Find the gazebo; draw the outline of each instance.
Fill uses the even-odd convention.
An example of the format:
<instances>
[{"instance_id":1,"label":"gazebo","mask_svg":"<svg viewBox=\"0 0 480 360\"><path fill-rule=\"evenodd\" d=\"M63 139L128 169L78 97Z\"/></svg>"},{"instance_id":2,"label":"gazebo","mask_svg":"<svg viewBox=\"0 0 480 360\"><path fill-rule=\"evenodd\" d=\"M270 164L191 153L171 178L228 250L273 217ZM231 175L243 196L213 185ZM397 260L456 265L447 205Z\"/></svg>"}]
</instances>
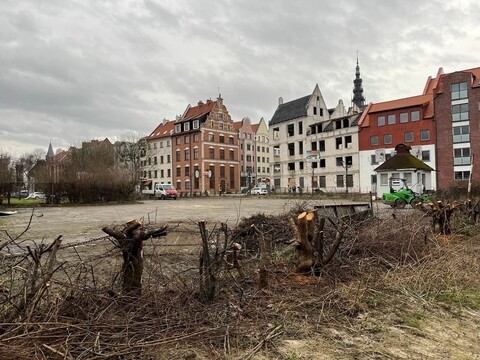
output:
<instances>
[{"instance_id":1,"label":"gazebo","mask_svg":"<svg viewBox=\"0 0 480 360\"><path fill-rule=\"evenodd\" d=\"M432 179L431 172L435 170L416 157L410 154L411 147L404 144L398 144L395 148L396 154L373 170L378 173L377 180L377 197L381 197L383 193L389 192L391 185L395 190L402 186L404 182L415 192L421 193L427 190L432 190Z\"/></svg>"}]
</instances>

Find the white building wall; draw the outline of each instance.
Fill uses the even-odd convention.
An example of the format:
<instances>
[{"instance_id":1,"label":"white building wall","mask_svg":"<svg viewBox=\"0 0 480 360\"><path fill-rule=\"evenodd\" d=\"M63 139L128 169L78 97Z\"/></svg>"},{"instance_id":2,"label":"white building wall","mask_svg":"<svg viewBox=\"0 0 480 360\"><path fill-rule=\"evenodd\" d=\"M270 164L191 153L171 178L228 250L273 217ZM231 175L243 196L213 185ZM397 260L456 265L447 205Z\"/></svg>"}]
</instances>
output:
<instances>
[{"instance_id":1,"label":"white building wall","mask_svg":"<svg viewBox=\"0 0 480 360\"><path fill-rule=\"evenodd\" d=\"M365 193L371 192L381 197L384 192L389 191L388 184L380 184L380 176L377 176L377 184L372 184L372 176L376 175L374 169L383 163L383 159L377 163L372 162L372 155L374 158L376 154L375 150L359 151L360 175L360 192ZM420 147L415 147L411 152L411 154L416 156L434 169L436 161L435 145L431 144L432 145L424 145ZM435 171L427 175L425 186L425 190L436 190L437 187ZM412 174L413 183L411 185L414 187L414 191L421 193L423 191L423 187L419 181L415 179L415 175ZM421 155L422 151L429 151L430 158L429 160L423 159ZM382 149L385 154L394 154L394 147ZM376 158L379 158L378 153Z\"/></svg>"}]
</instances>

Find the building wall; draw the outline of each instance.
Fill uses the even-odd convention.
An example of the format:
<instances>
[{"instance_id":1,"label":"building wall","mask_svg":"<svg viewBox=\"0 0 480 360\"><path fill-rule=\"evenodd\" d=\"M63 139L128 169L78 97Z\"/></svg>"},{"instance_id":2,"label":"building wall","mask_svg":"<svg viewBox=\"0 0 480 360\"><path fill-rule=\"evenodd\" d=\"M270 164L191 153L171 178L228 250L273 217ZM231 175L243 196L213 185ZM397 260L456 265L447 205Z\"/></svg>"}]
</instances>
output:
<instances>
[{"instance_id":1,"label":"building wall","mask_svg":"<svg viewBox=\"0 0 480 360\"><path fill-rule=\"evenodd\" d=\"M429 118L425 118L426 110L423 105L417 105L408 107L396 108L393 103L392 108L380 111L368 113L369 121L367 126L361 125L359 128L359 151L360 173L360 191L365 193L371 191L375 192L377 187L372 181L373 169L393 155L395 146L402 143L412 147L412 153L421 159L425 158L426 163L435 169L435 144L436 140L435 123ZM430 177L431 181L427 186L427 189L436 189L437 183L435 175ZM402 124L400 121L400 117L402 113L408 114L408 120ZM395 115L395 124L388 124L388 115ZM419 121L412 121L412 113L419 112ZM378 121L381 116L385 119L385 125L378 126ZM422 139L422 133L426 134L427 131L430 137ZM407 138L405 133L411 133L413 138ZM371 141L375 136L377 140L377 144ZM384 153L383 159L379 157L379 153ZM373 161L372 156L378 160ZM389 141L385 141L389 136Z\"/></svg>"},{"instance_id":2,"label":"building wall","mask_svg":"<svg viewBox=\"0 0 480 360\"><path fill-rule=\"evenodd\" d=\"M182 118L177 120L172 138L172 163L173 183L181 193L198 194L203 193L216 194L221 190L225 192L236 192L240 191L239 176L239 161L238 138L234 125L221 98L219 98L210 112L200 117L186 120ZM198 121L199 128L194 127L194 121ZM194 149L199 150L196 158ZM186 129L185 123L189 124ZM208 100L209 105L212 100Z\"/></svg>"},{"instance_id":3,"label":"building wall","mask_svg":"<svg viewBox=\"0 0 480 360\"><path fill-rule=\"evenodd\" d=\"M384 180L383 185L379 176L374 170L386 160L386 158L395 154L394 148L384 148L386 156L380 157L378 151L374 150L359 151L360 177L360 193L366 193L371 192L380 197L384 192L389 191L388 185ZM436 161L435 144L431 144L418 147L414 147L411 154L417 157L428 165L433 168ZM407 185L415 191L420 193L424 190L435 190L437 187L435 173L431 173L426 178L427 182L424 187L422 183L417 181L416 175L411 176L412 181ZM400 171L402 179L403 178L407 177L403 175L404 171ZM428 153L428 158L426 157Z\"/></svg>"},{"instance_id":4,"label":"building wall","mask_svg":"<svg viewBox=\"0 0 480 360\"><path fill-rule=\"evenodd\" d=\"M270 141L268 128L266 123L262 117L259 122L255 136L257 147L257 177L262 179L264 183L266 181L270 185L271 172L270 169Z\"/></svg>"},{"instance_id":5,"label":"building wall","mask_svg":"<svg viewBox=\"0 0 480 360\"><path fill-rule=\"evenodd\" d=\"M333 129L329 131L320 132L307 137L308 146L311 151L316 147L318 156L314 161L310 161L308 166L311 170L314 179L313 183L315 187L328 192L346 192L345 181L347 176L352 178L352 183L349 182L348 191L359 192L360 188L358 149L358 126L351 124L353 117L349 117L343 116L337 126L337 119L332 119L324 123L333 122ZM321 150L320 142L324 142L324 150ZM348 120L348 125L343 122ZM348 143L347 138L351 140Z\"/></svg>"},{"instance_id":6,"label":"building wall","mask_svg":"<svg viewBox=\"0 0 480 360\"><path fill-rule=\"evenodd\" d=\"M437 152L442 155L437 158L438 178L438 186L442 189L467 183L471 168L471 163L467 155L462 159L455 160L455 152L462 151L468 151L468 154L473 155L478 160L480 157L480 134L479 130L480 116L480 87L472 87L473 81L471 72L456 72L443 76L440 80L442 84L441 88L441 92L435 92L434 104L435 106L435 120L437 128ZM468 119L461 121L452 121L452 110L454 106L460 106L462 105L466 106L468 110ZM467 83L467 96L460 99L452 100L452 84L465 83ZM469 126L469 139L455 140L452 134L454 127L459 127L462 126ZM474 182L478 182L480 178L480 166L475 166L473 172L472 177Z\"/></svg>"},{"instance_id":7,"label":"building wall","mask_svg":"<svg viewBox=\"0 0 480 360\"><path fill-rule=\"evenodd\" d=\"M307 116L269 125L270 151L270 157L271 171L273 182L271 185L274 186L276 191L296 191L297 189L303 191L311 191L312 178L311 169L307 167L306 156L307 146L306 135L309 128L313 123L328 119L328 111L318 86L316 86L309 101L307 109ZM288 126L293 126L293 134L288 135ZM290 143L294 150L294 155L290 155L289 150ZM314 114L314 108L318 109L316 114Z\"/></svg>"}]
</instances>

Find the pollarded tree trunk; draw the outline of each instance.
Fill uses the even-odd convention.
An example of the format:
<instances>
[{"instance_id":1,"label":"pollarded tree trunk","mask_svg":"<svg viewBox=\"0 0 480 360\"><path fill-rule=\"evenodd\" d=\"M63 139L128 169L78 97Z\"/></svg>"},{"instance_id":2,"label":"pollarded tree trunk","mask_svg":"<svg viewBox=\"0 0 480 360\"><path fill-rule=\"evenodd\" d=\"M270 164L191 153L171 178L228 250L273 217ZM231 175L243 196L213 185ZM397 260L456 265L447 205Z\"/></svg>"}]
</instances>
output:
<instances>
[{"instance_id":1,"label":"pollarded tree trunk","mask_svg":"<svg viewBox=\"0 0 480 360\"><path fill-rule=\"evenodd\" d=\"M143 241L153 237L165 236L168 225L163 225L162 227L151 230L145 229L142 223L137 220L134 220L127 223L122 231L115 227L105 227L101 230L117 240L118 245L122 252L123 258L122 273L123 275L122 290L124 294L136 296L140 296L142 288L143 260L142 254L143 246Z\"/></svg>"}]
</instances>

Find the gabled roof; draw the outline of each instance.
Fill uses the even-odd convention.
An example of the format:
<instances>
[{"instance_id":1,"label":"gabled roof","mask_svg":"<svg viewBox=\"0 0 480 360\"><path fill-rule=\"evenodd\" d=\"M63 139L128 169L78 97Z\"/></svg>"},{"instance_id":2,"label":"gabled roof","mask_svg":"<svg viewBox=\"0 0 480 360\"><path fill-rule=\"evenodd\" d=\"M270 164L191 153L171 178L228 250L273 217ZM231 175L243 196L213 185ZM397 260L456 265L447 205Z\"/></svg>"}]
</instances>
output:
<instances>
[{"instance_id":1,"label":"gabled roof","mask_svg":"<svg viewBox=\"0 0 480 360\"><path fill-rule=\"evenodd\" d=\"M160 123L154 131L148 136L148 140L152 140L165 137L170 137L173 131L175 123L175 121L171 120L173 121L164 122Z\"/></svg>"},{"instance_id":2,"label":"gabled roof","mask_svg":"<svg viewBox=\"0 0 480 360\"><path fill-rule=\"evenodd\" d=\"M359 126L364 127L369 126L370 115L374 113L400 109L418 106L423 106L424 108L423 117L427 119L429 118L433 118L434 113L433 106L433 96L430 92L430 94L421 95L405 98L399 99L378 103L370 103L365 110L362 115L361 119L359 121Z\"/></svg>"},{"instance_id":3,"label":"gabled roof","mask_svg":"<svg viewBox=\"0 0 480 360\"><path fill-rule=\"evenodd\" d=\"M256 124L252 124L252 129L254 133L256 133L258 129L259 125L258 123Z\"/></svg>"},{"instance_id":4,"label":"gabled roof","mask_svg":"<svg viewBox=\"0 0 480 360\"><path fill-rule=\"evenodd\" d=\"M189 106L186 110L184 114L184 115L177 121L182 122L186 120L199 119L209 114L217 103L217 101L207 100L206 103L200 102L199 101L198 105L193 107Z\"/></svg>"},{"instance_id":5,"label":"gabled roof","mask_svg":"<svg viewBox=\"0 0 480 360\"><path fill-rule=\"evenodd\" d=\"M411 147L403 144L398 144L395 148L397 154L392 157L376 168L375 167L374 171L386 171L390 170L411 169L415 169L429 172L435 170L416 157L410 154Z\"/></svg>"},{"instance_id":6,"label":"gabled roof","mask_svg":"<svg viewBox=\"0 0 480 360\"><path fill-rule=\"evenodd\" d=\"M307 106L312 95L308 95L301 98L279 105L274 114L269 124L269 125L273 125L290 120L302 117L307 116Z\"/></svg>"},{"instance_id":7,"label":"gabled roof","mask_svg":"<svg viewBox=\"0 0 480 360\"><path fill-rule=\"evenodd\" d=\"M471 69L463 70L445 74L442 73L441 75L437 77L437 83L435 87L436 92L438 93L442 93L443 91L443 83L441 80L442 78L447 77L453 74L458 73L467 73L471 74L473 78L473 83L472 81L471 87L475 88L476 87L480 87L480 68L475 68Z\"/></svg>"}]
</instances>

